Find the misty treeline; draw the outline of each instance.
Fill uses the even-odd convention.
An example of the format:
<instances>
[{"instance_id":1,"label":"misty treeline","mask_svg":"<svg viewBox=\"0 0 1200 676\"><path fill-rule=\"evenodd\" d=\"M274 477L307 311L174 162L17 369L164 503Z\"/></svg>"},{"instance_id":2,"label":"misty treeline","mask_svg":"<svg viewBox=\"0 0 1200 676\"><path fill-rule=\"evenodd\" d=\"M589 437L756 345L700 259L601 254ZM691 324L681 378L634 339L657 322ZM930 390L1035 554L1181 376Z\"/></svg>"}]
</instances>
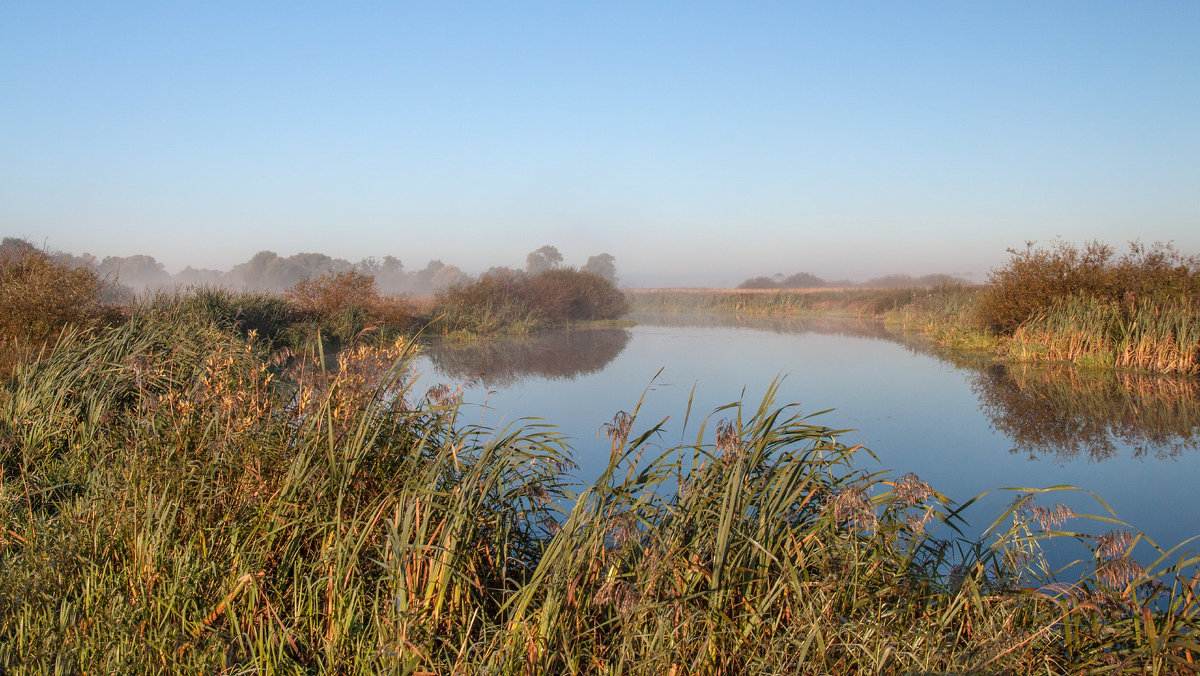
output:
<instances>
[{"instance_id":1,"label":"misty treeline","mask_svg":"<svg viewBox=\"0 0 1200 676\"><path fill-rule=\"evenodd\" d=\"M792 289L815 288L847 288L851 287L872 288L899 288L932 287L944 285L963 285L970 284L969 280L948 274L931 274L918 277L902 274L896 274L873 278L861 283L848 280L827 281L810 273L800 272L786 277L780 273L770 276L759 276L745 280L736 288L743 289Z\"/></svg>"},{"instance_id":2,"label":"misty treeline","mask_svg":"<svg viewBox=\"0 0 1200 676\"><path fill-rule=\"evenodd\" d=\"M108 256L102 258L86 253L78 255L62 251L44 251L24 239L5 237L0 245L0 256L13 257L36 251L48 256L53 262L75 269L88 269L107 281L135 291L152 291L197 286L215 286L276 292L286 290L307 279L315 278L327 273L353 272L373 277L379 292L387 294L429 294L476 280L457 266L433 259L420 269L409 269L395 256L367 257L355 262L319 253L299 253L285 257L268 250L258 252L248 260L226 271L188 266L174 274L167 272L164 265L150 255ZM534 274L563 266L564 257L555 246L546 245L528 254L524 268L492 267L481 276L493 275ZM606 252L589 257L580 270L597 274L615 284L617 280L615 258Z\"/></svg>"}]
</instances>

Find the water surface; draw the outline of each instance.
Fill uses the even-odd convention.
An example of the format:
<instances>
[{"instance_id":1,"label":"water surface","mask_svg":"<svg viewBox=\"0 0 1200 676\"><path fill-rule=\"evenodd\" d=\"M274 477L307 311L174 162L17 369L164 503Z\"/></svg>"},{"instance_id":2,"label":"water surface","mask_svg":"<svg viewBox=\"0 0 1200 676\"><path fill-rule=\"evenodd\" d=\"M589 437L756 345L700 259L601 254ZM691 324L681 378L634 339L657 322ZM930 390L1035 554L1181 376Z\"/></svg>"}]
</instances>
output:
<instances>
[{"instance_id":1,"label":"water surface","mask_svg":"<svg viewBox=\"0 0 1200 676\"><path fill-rule=\"evenodd\" d=\"M525 417L537 417L558 425L572 440L582 481L596 476L607 461L608 447L596 433L618 410L631 411L644 395L638 428L642 430L666 418L662 447L694 439L698 418L722 405L739 400L754 408L773 381L781 380L778 404L797 403L805 413L824 412L814 422L846 431L840 438L849 445L862 443L878 457L878 463L863 454L860 467L915 473L958 502L998 487L1044 487L1066 483L1096 492L1123 519L1168 547L1200 532L1200 493L1194 487L1200 465L1200 381L1132 374L1084 373L1068 367L1011 366L970 359L947 360L906 342L877 323L832 320L804 321L640 317L636 328L549 333L534 338L432 346L420 360L424 383L466 384L464 396L481 422L497 427ZM974 527L981 528L1014 497L1013 493L994 493L966 512ZM1103 508L1081 495L1062 500L1080 511L1103 512ZM1111 524L1076 522L1068 527L1098 534L1115 527ZM693 400L693 419L685 432L682 423L689 399Z\"/></svg>"}]
</instances>

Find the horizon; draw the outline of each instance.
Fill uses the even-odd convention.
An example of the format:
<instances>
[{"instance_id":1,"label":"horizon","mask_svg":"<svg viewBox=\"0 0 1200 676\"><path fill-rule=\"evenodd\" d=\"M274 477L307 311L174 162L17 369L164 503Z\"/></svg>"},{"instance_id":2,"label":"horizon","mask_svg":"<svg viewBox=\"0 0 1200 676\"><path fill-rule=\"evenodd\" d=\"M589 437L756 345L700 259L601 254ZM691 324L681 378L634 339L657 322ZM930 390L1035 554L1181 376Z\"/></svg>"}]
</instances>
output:
<instances>
[{"instance_id":1,"label":"horizon","mask_svg":"<svg viewBox=\"0 0 1200 676\"><path fill-rule=\"evenodd\" d=\"M151 255L173 273L187 267L227 270L259 251L322 253L349 261L392 254L414 270L435 258L475 275L494 265L521 267L528 252L550 243L576 267L602 251L614 255L622 284L640 287L733 286L750 277L807 272L827 280L944 273L981 281L1027 241L1104 241L1120 251L1128 241L1170 242L1187 255L1200 251L1200 83L1192 72L1200 59L1200 3L1167 2L1150 5L1039 3L800 5L614 5L583 7L536 3L500 8L480 3L425 7L370 3L353 7L216 4L201 7L70 3L0 5L0 73L7 91L0 128L0 231L52 249L103 256Z\"/></svg>"}]
</instances>

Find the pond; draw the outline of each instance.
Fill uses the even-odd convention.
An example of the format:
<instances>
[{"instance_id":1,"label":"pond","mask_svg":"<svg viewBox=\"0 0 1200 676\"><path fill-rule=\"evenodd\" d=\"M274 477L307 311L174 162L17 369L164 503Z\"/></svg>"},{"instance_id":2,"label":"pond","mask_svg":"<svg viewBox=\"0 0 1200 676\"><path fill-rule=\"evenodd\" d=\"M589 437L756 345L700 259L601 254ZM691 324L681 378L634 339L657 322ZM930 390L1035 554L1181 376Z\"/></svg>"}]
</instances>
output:
<instances>
[{"instance_id":1,"label":"pond","mask_svg":"<svg viewBox=\"0 0 1200 676\"><path fill-rule=\"evenodd\" d=\"M1068 484L1096 493L1118 516L1168 548L1200 532L1200 494L1194 483L1200 472L1200 384L1198 380L1109 372L1087 374L1072 368L997 364L987 360L942 358L873 322L845 320L741 320L734 318L644 316L631 329L598 329L551 333L534 337L429 346L418 363L423 385L464 383L464 399L479 422L495 427L533 416L554 424L571 438L581 481L595 477L607 462L608 446L596 433L618 411L632 411L644 394L637 430L667 419L660 443L665 447L693 439L702 416L725 404L742 400L752 412L774 381L781 380L776 404L796 403L804 413L821 413L812 422L840 430L843 443L865 445L878 459L860 454L858 468L916 474L957 503L1002 486L1038 488ZM973 529L982 529L1010 503L1017 493L997 490L964 512ZM1107 515L1103 507L1083 493L1039 497L1043 505L1061 501L1082 512ZM1065 528L1101 534L1118 526L1077 518ZM692 402L692 421L683 429L689 398Z\"/></svg>"}]
</instances>

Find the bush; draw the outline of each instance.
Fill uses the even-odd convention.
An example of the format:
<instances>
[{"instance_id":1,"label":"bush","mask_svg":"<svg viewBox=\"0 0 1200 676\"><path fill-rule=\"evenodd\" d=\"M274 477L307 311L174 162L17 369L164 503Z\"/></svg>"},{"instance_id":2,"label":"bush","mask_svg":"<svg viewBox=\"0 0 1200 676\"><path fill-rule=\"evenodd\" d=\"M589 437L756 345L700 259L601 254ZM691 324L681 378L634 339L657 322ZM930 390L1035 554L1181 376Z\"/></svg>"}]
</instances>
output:
<instances>
[{"instance_id":1,"label":"bush","mask_svg":"<svg viewBox=\"0 0 1200 676\"><path fill-rule=\"evenodd\" d=\"M1185 257L1168 244L1157 243L1148 247L1137 242L1131 243L1129 253L1115 260L1112 246L1099 242L1091 242L1081 247L1059 240L1049 247L1035 247L1034 242L1027 242L1025 250L1009 249L1011 257L1006 265L991 272L988 286L980 295L977 307L977 319L986 329L1009 336L1031 317L1050 308L1057 301L1072 297L1079 297L1119 303L1130 312L1141 299L1192 298L1200 291L1200 260Z\"/></svg>"},{"instance_id":2,"label":"bush","mask_svg":"<svg viewBox=\"0 0 1200 676\"><path fill-rule=\"evenodd\" d=\"M625 297L611 282L600 275L568 268L555 268L531 276L510 271L485 275L477 281L452 287L438 294L434 311L442 317L442 326L444 331L466 330L478 333L490 333L505 329L525 329L547 325L560 325L575 321L614 319L628 312L628 303Z\"/></svg>"},{"instance_id":3,"label":"bush","mask_svg":"<svg viewBox=\"0 0 1200 676\"><path fill-rule=\"evenodd\" d=\"M363 330L383 325L393 328L404 327L411 323L412 317L402 299L382 296L379 291L373 276L353 271L326 272L318 277L302 280L286 291L285 296L303 317L318 322L324 331L343 341L352 339Z\"/></svg>"},{"instance_id":4,"label":"bush","mask_svg":"<svg viewBox=\"0 0 1200 676\"><path fill-rule=\"evenodd\" d=\"M558 268L542 272L527 279L522 292L528 305L541 311L554 323L563 323L570 321L614 319L628 312L628 303L624 295L606 279L598 274L579 271L572 268Z\"/></svg>"},{"instance_id":5,"label":"bush","mask_svg":"<svg viewBox=\"0 0 1200 676\"><path fill-rule=\"evenodd\" d=\"M112 318L117 312L104 303L105 285L95 273L85 268L75 268L54 262L46 255L21 240L6 239L0 250L0 372L4 372L21 355L35 352L56 338L60 331L68 325L87 327Z\"/></svg>"}]
</instances>

